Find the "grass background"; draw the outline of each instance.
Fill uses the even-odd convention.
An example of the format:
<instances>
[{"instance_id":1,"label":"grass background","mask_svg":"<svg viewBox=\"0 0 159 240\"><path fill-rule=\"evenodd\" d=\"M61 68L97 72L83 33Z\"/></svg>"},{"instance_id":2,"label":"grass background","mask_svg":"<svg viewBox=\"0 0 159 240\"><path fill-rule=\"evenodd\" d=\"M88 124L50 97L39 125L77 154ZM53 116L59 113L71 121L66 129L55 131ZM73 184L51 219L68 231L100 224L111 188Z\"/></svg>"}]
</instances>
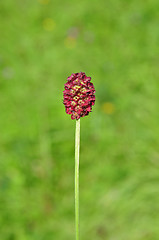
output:
<instances>
[{"instance_id":1,"label":"grass background","mask_svg":"<svg viewBox=\"0 0 159 240\"><path fill-rule=\"evenodd\" d=\"M0 123L0 240L69 240L74 239L74 135L75 124L65 112L62 102L62 93L67 77L73 72L83 71L91 77L96 89L96 103L91 114L81 120L80 192L80 217L81 239L86 240L159 240L159 141L158 112L159 84L159 17L158 13L159 5L158 0L147 0L143 1L131 0L97 0L66 1L48 0L6 0L0 2Z\"/></svg>"}]
</instances>

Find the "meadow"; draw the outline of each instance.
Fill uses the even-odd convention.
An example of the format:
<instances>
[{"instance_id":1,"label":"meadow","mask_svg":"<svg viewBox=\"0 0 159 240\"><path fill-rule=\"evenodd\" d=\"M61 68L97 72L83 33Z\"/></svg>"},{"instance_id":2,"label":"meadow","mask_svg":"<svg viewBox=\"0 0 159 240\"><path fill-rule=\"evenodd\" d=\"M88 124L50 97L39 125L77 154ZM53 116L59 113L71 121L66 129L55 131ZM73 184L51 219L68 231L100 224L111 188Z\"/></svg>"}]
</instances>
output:
<instances>
[{"instance_id":1,"label":"meadow","mask_svg":"<svg viewBox=\"0 0 159 240\"><path fill-rule=\"evenodd\" d=\"M159 240L159 110L159 17L158 12L159 4L157 0L136 1L100 0L62 1L52 0L6 0L0 2L0 240L75 240L74 225L74 142L75 122L65 112L63 101L63 92L67 77L74 72L83 72L92 77L92 81L96 89L96 102L92 112L88 116L81 119L80 190L80 235L82 240Z\"/></svg>"}]
</instances>

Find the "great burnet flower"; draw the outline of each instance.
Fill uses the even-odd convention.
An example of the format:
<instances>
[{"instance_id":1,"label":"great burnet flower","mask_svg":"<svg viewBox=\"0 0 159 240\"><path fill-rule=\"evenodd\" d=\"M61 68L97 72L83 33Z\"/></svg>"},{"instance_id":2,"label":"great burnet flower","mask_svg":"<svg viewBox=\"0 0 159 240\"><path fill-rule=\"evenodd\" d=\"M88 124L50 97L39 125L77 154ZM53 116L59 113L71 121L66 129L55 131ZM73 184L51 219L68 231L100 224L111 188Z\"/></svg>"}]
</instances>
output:
<instances>
[{"instance_id":1,"label":"great burnet flower","mask_svg":"<svg viewBox=\"0 0 159 240\"><path fill-rule=\"evenodd\" d=\"M91 77L87 77L85 73L83 72L79 72L81 73L75 73L70 76L67 78L67 82L65 85L65 89L63 92L64 100L63 102L65 106L66 112L67 114L71 114L71 118L74 119L78 119L87 115L88 115L90 111L91 113L92 107L95 103L95 89L93 83L89 82L91 81Z\"/></svg>"}]
</instances>

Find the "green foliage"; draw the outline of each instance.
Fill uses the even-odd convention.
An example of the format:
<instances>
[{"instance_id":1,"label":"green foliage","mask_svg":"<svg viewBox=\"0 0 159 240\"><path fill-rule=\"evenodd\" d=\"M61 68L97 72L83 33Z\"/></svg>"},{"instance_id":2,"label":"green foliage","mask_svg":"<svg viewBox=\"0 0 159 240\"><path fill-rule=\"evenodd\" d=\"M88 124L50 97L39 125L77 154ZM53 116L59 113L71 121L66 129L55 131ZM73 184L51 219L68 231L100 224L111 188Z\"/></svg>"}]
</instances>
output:
<instances>
[{"instance_id":1,"label":"green foliage","mask_svg":"<svg viewBox=\"0 0 159 240\"><path fill-rule=\"evenodd\" d=\"M91 114L81 120L80 190L80 207L81 239L86 240L92 239L97 240L103 239L116 240L159 240L159 190L158 186L159 178L158 166L159 162L159 130L158 123L159 115L158 106L159 86L158 82L159 72L158 64L159 48L158 44L159 32L158 12L159 4L157 0L138 1L100 0L64 1L50 0L18 1L5 0L0 2L0 30L1 34L0 47L0 153L0 240L69 240L74 239L74 138L75 124L65 112L62 102L62 92L67 77L73 72L83 71L91 77L96 89L96 103Z\"/></svg>"}]
</instances>

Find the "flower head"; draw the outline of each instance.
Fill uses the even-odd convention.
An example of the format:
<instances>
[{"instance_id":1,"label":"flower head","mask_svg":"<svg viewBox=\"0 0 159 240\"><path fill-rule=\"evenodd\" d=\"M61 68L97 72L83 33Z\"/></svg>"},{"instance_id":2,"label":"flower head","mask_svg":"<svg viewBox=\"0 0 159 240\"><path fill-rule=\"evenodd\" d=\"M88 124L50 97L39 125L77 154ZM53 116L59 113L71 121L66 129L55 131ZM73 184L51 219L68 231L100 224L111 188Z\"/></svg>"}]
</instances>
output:
<instances>
[{"instance_id":1,"label":"flower head","mask_svg":"<svg viewBox=\"0 0 159 240\"><path fill-rule=\"evenodd\" d=\"M74 119L78 119L87 115L88 115L90 111L91 113L92 107L95 103L95 89L93 83L89 82L91 81L91 77L87 77L84 72L79 72L81 73L75 73L70 76L67 78L67 82L65 85L65 89L63 92L64 100L63 102L65 106L66 112L67 114L71 114L71 118Z\"/></svg>"}]
</instances>

